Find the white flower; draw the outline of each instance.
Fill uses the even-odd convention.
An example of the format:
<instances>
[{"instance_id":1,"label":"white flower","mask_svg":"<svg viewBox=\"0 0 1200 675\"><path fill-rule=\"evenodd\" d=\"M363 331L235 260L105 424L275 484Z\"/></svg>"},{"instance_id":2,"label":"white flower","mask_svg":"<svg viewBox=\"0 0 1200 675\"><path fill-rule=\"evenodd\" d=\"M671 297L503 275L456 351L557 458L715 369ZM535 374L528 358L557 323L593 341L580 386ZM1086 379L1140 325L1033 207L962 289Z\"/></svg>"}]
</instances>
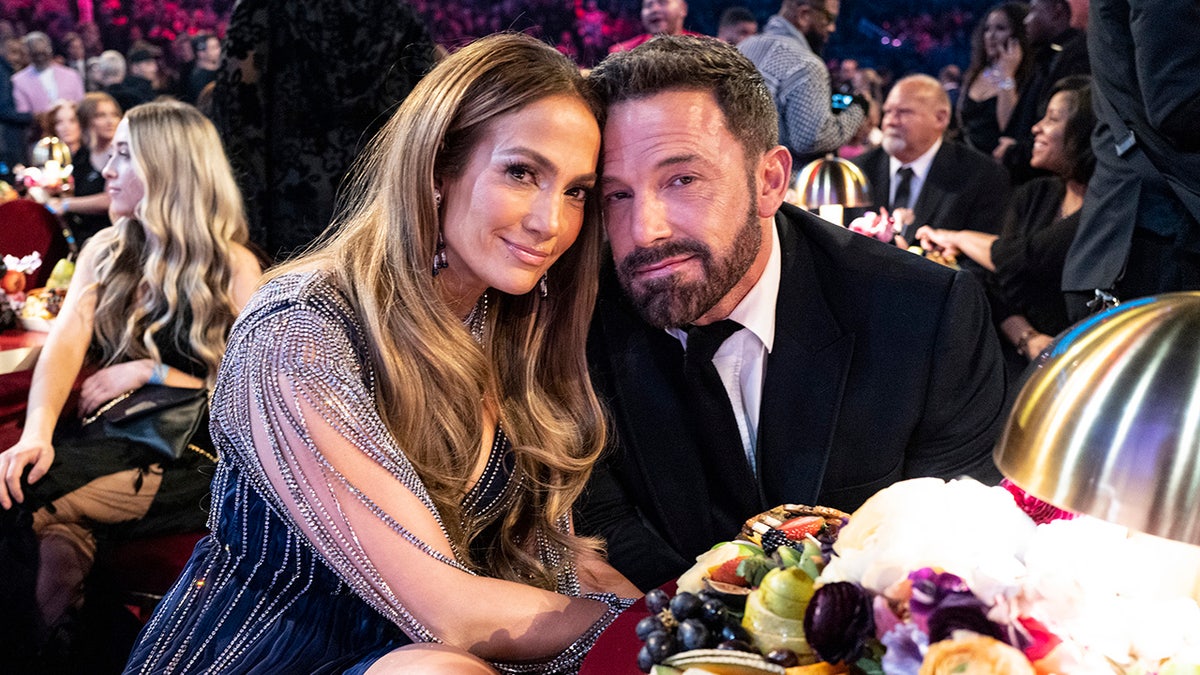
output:
<instances>
[{"instance_id":1,"label":"white flower","mask_svg":"<svg viewBox=\"0 0 1200 675\"><path fill-rule=\"evenodd\" d=\"M986 602L1013 585L1023 572L1021 560L1036 524L1017 507L1010 493L1002 488L985 486L971 479L945 481L934 478L921 478L896 483L873 496L852 515L850 521L840 532L834 550L836 554L821 576L819 582L852 581L876 592L882 592L914 571L926 567L935 567L959 576Z\"/></svg>"}]
</instances>

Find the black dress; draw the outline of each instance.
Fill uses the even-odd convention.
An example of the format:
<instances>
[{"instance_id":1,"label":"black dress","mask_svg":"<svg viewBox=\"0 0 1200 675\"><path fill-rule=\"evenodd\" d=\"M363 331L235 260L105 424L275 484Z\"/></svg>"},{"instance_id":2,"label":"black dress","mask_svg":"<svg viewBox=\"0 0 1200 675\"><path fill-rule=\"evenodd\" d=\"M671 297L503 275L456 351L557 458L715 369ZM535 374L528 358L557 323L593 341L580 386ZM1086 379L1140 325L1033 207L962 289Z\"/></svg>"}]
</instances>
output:
<instances>
[{"instance_id":1,"label":"black dress","mask_svg":"<svg viewBox=\"0 0 1200 675\"><path fill-rule=\"evenodd\" d=\"M1065 258L1080 221L1080 210L1066 217L1058 217L1066 187L1061 178L1052 177L1035 179L1017 189L1011 200L1002 232L992 246L992 258L996 269L989 292L993 299L993 318L999 322L1012 315L1023 315L1037 331L1047 335L1055 335L1069 326L1061 281Z\"/></svg>"},{"instance_id":2,"label":"black dress","mask_svg":"<svg viewBox=\"0 0 1200 675\"><path fill-rule=\"evenodd\" d=\"M964 94L961 100L960 119L962 130L962 139L971 147L990 156L992 152L997 146L1002 133L996 117L997 97L993 96L978 102Z\"/></svg>"},{"instance_id":3,"label":"black dress","mask_svg":"<svg viewBox=\"0 0 1200 675\"><path fill-rule=\"evenodd\" d=\"M191 531L203 528L206 522L209 487L214 470L216 454L205 423L192 444L201 451L189 450L178 460L166 461L156 451L125 439L112 438L84 441L74 438L77 419L61 419L55 435L55 459L46 475L28 488L33 505L46 505L99 477L134 468L147 472L156 464L162 466L162 482L149 509L143 518L116 525L98 527L95 534L106 539L128 539ZM160 331L155 340L163 363L175 369L201 379L206 378L206 368L197 358L176 347Z\"/></svg>"},{"instance_id":4,"label":"black dress","mask_svg":"<svg viewBox=\"0 0 1200 675\"><path fill-rule=\"evenodd\" d=\"M91 161L89 148L85 144L73 157L74 196L79 197L101 194L105 188L105 180L100 171L96 169ZM67 223L75 237L76 245L81 247L86 240L102 229L109 226L111 222L107 214L85 214L70 212L67 215Z\"/></svg>"},{"instance_id":5,"label":"black dress","mask_svg":"<svg viewBox=\"0 0 1200 675\"><path fill-rule=\"evenodd\" d=\"M281 260L316 240L332 219L337 192L354 159L433 64L434 44L424 23L407 3L384 0L321 0L301 3L290 0L243 0L237 3L230 21L223 62L216 78L212 116L226 148L246 204L251 240L262 247L272 259Z\"/></svg>"}]
</instances>

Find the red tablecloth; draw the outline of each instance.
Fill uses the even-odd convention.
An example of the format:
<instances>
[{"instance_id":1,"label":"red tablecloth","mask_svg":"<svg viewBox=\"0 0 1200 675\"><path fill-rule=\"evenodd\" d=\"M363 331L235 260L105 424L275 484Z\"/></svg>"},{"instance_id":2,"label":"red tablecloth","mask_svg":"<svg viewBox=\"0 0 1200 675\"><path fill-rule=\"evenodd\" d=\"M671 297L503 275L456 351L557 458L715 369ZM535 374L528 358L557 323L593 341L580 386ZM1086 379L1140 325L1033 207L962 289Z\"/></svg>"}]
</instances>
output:
<instances>
[{"instance_id":1,"label":"red tablecloth","mask_svg":"<svg viewBox=\"0 0 1200 675\"><path fill-rule=\"evenodd\" d=\"M32 369L0 374L0 424L20 422L24 416L27 398L32 376ZM46 333L16 329L0 332L0 351L31 347L39 347L45 343Z\"/></svg>"},{"instance_id":2,"label":"red tablecloth","mask_svg":"<svg viewBox=\"0 0 1200 675\"><path fill-rule=\"evenodd\" d=\"M634 605L620 615L600 636L582 664L579 675L641 675L641 671L637 668L637 654L641 647L641 643L636 636L635 627L640 620L650 614L643 599L638 600ZM673 596L677 588L673 580L661 588Z\"/></svg>"}]
</instances>

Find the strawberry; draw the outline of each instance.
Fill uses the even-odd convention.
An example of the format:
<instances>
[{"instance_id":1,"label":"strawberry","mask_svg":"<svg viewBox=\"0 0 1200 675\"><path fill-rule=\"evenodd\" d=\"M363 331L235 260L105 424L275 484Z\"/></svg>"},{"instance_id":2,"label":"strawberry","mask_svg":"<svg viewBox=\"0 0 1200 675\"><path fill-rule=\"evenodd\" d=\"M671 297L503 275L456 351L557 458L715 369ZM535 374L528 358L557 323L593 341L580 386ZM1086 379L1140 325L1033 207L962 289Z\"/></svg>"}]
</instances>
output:
<instances>
[{"instance_id":1,"label":"strawberry","mask_svg":"<svg viewBox=\"0 0 1200 675\"><path fill-rule=\"evenodd\" d=\"M750 556L740 556L724 562L720 565L715 567L710 570L709 578L713 581L744 587L748 585L748 581L737 573L738 567L742 561Z\"/></svg>"},{"instance_id":2,"label":"strawberry","mask_svg":"<svg viewBox=\"0 0 1200 675\"><path fill-rule=\"evenodd\" d=\"M825 519L819 516L800 516L787 521L777 528L785 534L790 541L799 541L804 540L807 536L817 534L825 525Z\"/></svg>"}]
</instances>

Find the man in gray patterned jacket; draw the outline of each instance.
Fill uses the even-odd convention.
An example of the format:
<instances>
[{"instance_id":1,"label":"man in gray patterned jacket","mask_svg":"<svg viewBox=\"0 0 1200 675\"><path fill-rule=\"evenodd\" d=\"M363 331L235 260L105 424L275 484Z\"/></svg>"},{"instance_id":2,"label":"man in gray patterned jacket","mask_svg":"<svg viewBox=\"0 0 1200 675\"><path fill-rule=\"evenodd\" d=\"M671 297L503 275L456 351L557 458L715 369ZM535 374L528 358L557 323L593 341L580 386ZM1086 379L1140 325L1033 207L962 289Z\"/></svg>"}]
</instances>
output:
<instances>
[{"instance_id":1,"label":"man in gray patterned jacket","mask_svg":"<svg viewBox=\"0 0 1200 675\"><path fill-rule=\"evenodd\" d=\"M780 119L780 140L792 153L795 167L799 169L808 161L835 150L850 140L865 121L868 103L856 96L849 106L836 115L831 108L831 91L829 73L820 55L829 34L835 31L839 0L783 0L779 12L770 18L760 34L746 39L737 48L753 62L762 75L774 98Z\"/></svg>"}]
</instances>

